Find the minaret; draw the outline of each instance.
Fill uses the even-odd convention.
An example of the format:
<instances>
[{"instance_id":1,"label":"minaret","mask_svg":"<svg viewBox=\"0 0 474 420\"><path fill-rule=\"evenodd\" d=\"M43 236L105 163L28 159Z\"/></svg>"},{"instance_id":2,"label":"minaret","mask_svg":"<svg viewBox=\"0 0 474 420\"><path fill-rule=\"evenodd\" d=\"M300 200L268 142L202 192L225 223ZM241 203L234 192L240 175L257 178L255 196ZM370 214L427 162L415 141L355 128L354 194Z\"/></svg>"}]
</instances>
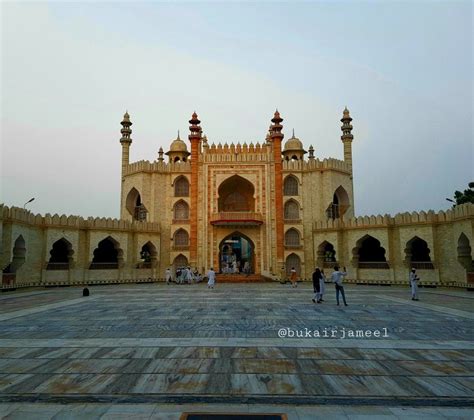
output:
<instances>
[{"instance_id":1,"label":"minaret","mask_svg":"<svg viewBox=\"0 0 474 420\"><path fill-rule=\"evenodd\" d=\"M344 147L344 160L349 166L352 174L352 146L353 136L351 133L353 126L350 124L352 120L350 116L349 110L345 107L341 121L342 123L341 129L342 133L341 139L343 143Z\"/></svg>"},{"instance_id":2,"label":"minaret","mask_svg":"<svg viewBox=\"0 0 474 420\"><path fill-rule=\"evenodd\" d=\"M121 130L122 138L121 136L120 142L122 146L122 180L125 173L125 170L129 164L129 152L130 146L132 142L131 135L132 131L130 127L131 127L132 123L129 115L127 111L123 117L121 124L123 128Z\"/></svg>"},{"instance_id":3,"label":"minaret","mask_svg":"<svg viewBox=\"0 0 474 420\"><path fill-rule=\"evenodd\" d=\"M280 113L276 110L271 121L273 123L270 127L270 138L272 143L274 163L275 187L276 228L277 261L278 267L281 267L284 262L284 245L283 240L284 236L283 213L283 188L282 165L282 141L284 137L282 130L283 126L280 123L284 120L280 117Z\"/></svg>"},{"instance_id":4,"label":"minaret","mask_svg":"<svg viewBox=\"0 0 474 420\"><path fill-rule=\"evenodd\" d=\"M198 169L199 155L201 142L202 130L199 124L201 122L198 117L195 111L189 121L190 126L189 127L190 133L188 137L191 144L191 172L190 195L190 266L197 266L198 262L197 259L198 211L198 179L199 173Z\"/></svg>"}]
</instances>

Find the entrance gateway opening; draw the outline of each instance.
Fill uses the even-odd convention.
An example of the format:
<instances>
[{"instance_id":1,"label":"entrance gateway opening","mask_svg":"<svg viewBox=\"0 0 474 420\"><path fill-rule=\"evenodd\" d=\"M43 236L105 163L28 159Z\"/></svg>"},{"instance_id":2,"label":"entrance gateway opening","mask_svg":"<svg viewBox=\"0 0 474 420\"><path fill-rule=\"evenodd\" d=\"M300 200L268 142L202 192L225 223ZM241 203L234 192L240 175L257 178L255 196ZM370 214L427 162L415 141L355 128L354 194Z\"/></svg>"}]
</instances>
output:
<instances>
[{"instance_id":1,"label":"entrance gateway opening","mask_svg":"<svg viewBox=\"0 0 474 420\"><path fill-rule=\"evenodd\" d=\"M219 250L219 272L225 274L251 274L255 272L254 246L252 241L244 235L239 233L235 233L228 236L220 243Z\"/></svg>"}]
</instances>

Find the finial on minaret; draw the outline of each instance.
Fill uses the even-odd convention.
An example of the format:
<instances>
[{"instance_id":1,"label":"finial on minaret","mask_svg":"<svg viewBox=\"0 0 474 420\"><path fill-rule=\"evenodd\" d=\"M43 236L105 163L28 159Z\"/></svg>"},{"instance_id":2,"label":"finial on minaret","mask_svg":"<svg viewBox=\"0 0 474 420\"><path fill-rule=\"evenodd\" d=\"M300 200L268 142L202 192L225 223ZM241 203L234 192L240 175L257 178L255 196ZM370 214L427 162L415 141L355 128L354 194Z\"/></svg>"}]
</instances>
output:
<instances>
[{"instance_id":1,"label":"finial on minaret","mask_svg":"<svg viewBox=\"0 0 474 420\"><path fill-rule=\"evenodd\" d=\"M130 120L130 116L127 110L125 114L124 113L123 119L121 123L122 127L121 131L122 137L120 140L121 143L132 143L131 135L132 131L130 127L133 123Z\"/></svg>"},{"instance_id":2,"label":"finial on minaret","mask_svg":"<svg viewBox=\"0 0 474 420\"><path fill-rule=\"evenodd\" d=\"M312 145L311 144L308 150L309 152L309 159L313 159L315 158L314 155L314 149Z\"/></svg>"},{"instance_id":3,"label":"finial on minaret","mask_svg":"<svg viewBox=\"0 0 474 420\"><path fill-rule=\"evenodd\" d=\"M272 139L277 138L281 139L282 140L284 136L281 132L283 128L284 127L280 124L283 120L280 115L280 114L277 108L271 121L274 124L270 125L270 134Z\"/></svg>"},{"instance_id":4,"label":"finial on minaret","mask_svg":"<svg viewBox=\"0 0 474 420\"><path fill-rule=\"evenodd\" d=\"M292 138L295 138L295 131L293 127L292 132Z\"/></svg>"},{"instance_id":5,"label":"finial on minaret","mask_svg":"<svg viewBox=\"0 0 474 420\"><path fill-rule=\"evenodd\" d=\"M164 160L163 153L164 155L163 149L161 146L159 149L158 156L158 160L159 162L163 162Z\"/></svg>"},{"instance_id":6,"label":"finial on minaret","mask_svg":"<svg viewBox=\"0 0 474 420\"><path fill-rule=\"evenodd\" d=\"M201 137L202 129L199 125L201 121L198 118L198 114L194 111L192 115L192 117L189 121L191 134L189 135L189 139L195 139L199 137L200 138Z\"/></svg>"},{"instance_id":7,"label":"finial on minaret","mask_svg":"<svg viewBox=\"0 0 474 420\"><path fill-rule=\"evenodd\" d=\"M177 135L177 139L180 140L180 131L178 128Z\"/></svg>"},{"instance_id":8,"label":"finial on minaret","mask_svg":"<svg viewBox=\"0 0 474 420\"><path fill-rule=\"evenodd\" d=\"M341 127L341 132L342 130L343 134L340 139L343 141L351 140L353 139L353 135L351 133L353 126L349 123L351 123L352 119L350 116L350 112L346 106L343 112L343 116L341 120L339 120L343 123Z\"/></svg>"}]
</instances>

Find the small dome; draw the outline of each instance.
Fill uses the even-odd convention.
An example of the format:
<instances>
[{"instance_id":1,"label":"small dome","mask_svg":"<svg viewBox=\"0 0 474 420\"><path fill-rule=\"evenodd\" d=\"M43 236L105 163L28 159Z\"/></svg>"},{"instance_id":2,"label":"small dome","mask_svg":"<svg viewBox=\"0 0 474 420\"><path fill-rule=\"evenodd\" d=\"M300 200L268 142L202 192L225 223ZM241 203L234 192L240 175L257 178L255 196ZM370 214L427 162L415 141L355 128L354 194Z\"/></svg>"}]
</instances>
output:
<instances>
[{"instance_id":1,"label":"small dome","mask_svg":"<svg viewBox=\"0 0 474 420\"><path fill-rule=\"evenodd\" d=\"M303 150L303 145L301 141L293 135L290 139L287 140L284 146L284 151L290 151Z\"/></svg>"},{"instance_id":2,"label":"small dome","mask_svg":"<svg viewBox=\"0 0 474 420\"><path fill-rule=\"evenodd\" d=\"M170 146L170 152L188 152L187 147L184 141L179 138L179 135L178 138L173 141Z\"/></svg>"}]
</instances>

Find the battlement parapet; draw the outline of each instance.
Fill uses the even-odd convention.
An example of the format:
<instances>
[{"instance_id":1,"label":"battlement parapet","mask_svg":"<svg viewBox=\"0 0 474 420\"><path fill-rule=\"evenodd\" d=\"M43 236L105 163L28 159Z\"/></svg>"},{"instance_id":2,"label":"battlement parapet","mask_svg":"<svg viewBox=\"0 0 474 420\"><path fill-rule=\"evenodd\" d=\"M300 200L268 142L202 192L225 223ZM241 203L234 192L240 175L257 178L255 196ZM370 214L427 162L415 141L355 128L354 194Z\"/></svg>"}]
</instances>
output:
<instances>
[{"instance_id":1,"label":"battlement parapet","mask_svg":"<svg viewBox=\"0 0 474 420\"><path fill-rule=\"evenodd\" d=\"M190 161L182 162L171 162L157 161L153 162L142 160L130 164L126 167L124 175L129 175L142 172L157 173L182 172L191 172L191 166Z\"/></svg>"},{"instance_id":2,"label":"battlement parapet","mask_svg":"<svg viewBox=\"0 0 474 420\"><path fill-rule=\"evenodd\" d=\"M418 224L438 224L458 220L474 218L474 204L466 203L449 210L436 212L432 210L426 211L397 213L394 217L388 214L382 215L361 216L348 219L342 219L319 221L313 223L313 230L324 230L328 229L332 230L342 228L373 228L395 226Z\"/></svg>"},{"instance_id":3,"label":"battlement parapet","mask_svg":"<svg viewBox=\"0 0 474 420\"><path fill-rule=\"evenodd\" d=\"M66 228L90 230L116 230L148 232L160 232L160 226L158 223L146 222L132 222L125 220L104 217L100 218L89 217L86 219L80 216L70 215L60 215L47 213L43 216L39 214L34 214L28 210L16 207L10 207L0 204L0 214L2 221L7 222L27 224L33 226L55 228Z\"/></svg>"},{"instance_id":4,"label":"battlement parapet","mask_svg":"<svg viewBox=\"0 0 474 420\"><path fill-rule=\"evenodd\" d=\"M283 160L283 171L316 171L333 170L342 172L350 174L351 170L350 165L344 161L332 158L326 158L322 160L318 159L300 160Z\"/></svg>"}]
</instances>

